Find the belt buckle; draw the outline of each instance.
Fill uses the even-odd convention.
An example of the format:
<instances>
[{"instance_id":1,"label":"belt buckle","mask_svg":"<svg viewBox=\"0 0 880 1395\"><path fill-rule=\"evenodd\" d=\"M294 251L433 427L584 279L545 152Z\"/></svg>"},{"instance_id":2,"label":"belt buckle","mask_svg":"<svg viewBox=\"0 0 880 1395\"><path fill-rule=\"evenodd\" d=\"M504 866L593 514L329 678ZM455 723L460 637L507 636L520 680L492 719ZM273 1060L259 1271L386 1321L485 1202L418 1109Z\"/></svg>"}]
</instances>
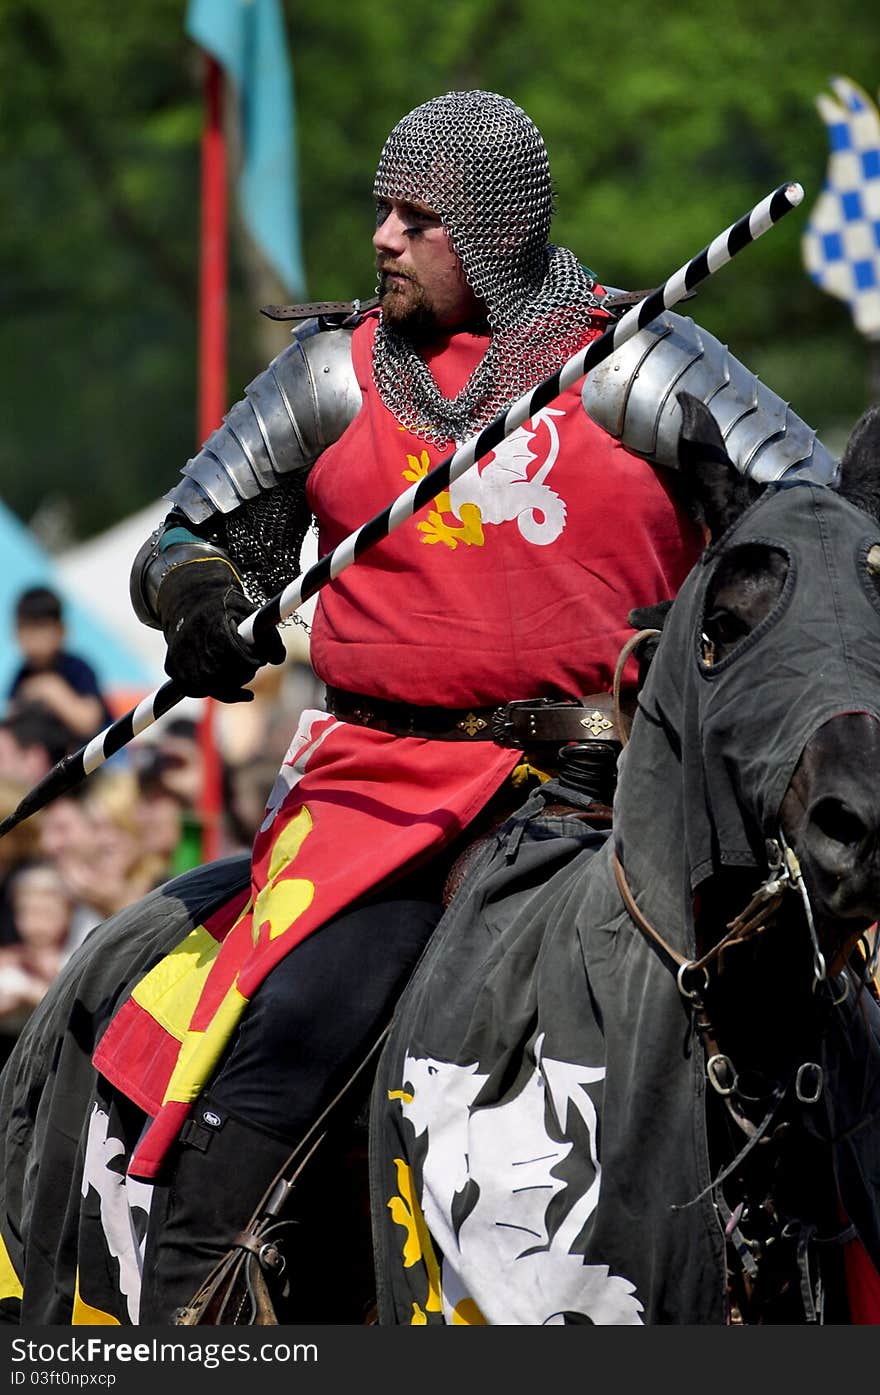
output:
<instances>
[{"instance_id":1,"label":"belt buckle","mask_svg":"<svg viewBox=\"0 0 880 1395\"><path fill-rule=\"evenodd\" d=\"M525 734L521 735L516 731L514 714L518 712L541 710L549 706L559 705L559 699L543 697L542 698L513 700L495 709L491 718L493 740L502 746L523 749L526 744Z\"/></svg>"}]
</instances>

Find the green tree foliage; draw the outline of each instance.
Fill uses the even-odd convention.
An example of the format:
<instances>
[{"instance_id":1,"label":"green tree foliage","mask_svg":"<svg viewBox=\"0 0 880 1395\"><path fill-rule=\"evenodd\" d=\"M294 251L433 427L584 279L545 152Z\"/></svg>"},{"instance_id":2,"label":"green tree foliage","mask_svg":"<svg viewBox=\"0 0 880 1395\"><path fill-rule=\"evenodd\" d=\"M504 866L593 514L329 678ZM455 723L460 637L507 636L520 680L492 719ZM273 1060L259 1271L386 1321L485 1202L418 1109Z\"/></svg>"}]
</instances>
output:
<instances>
[{"instance_id":1,"label":"green tree foliage","mask_svg":"<svg viewBox=\"0 0 880 1395\"><path fill-rule=\"evenodd\" d=\"M445 89L480 86L504 92L522 104L545 133L558 194L554 239L573 248L609 284L639 289L656 284L778 183L795 178L807 190L804 205L706 285L686 308L838 447L870 394L869 347L853 328L847 307L817 290L801 267L799 238L824 176L828 145L814 102L832 74L844 73L875 95L880 77L880 31L859 0L804 0L797 8L739 0L723 7L671 5L652 0L602 6L571 0L541 6L521 0L430 0L408 8L382 0L320 6L285 0L297 97L301 199L310 297L370 295L373 285L370 186L381 144L394 121L412 106ZM168 489L195 446L198 217L201 59L184 32L185 0L141 0L124 7L88 0L1 0L0 89L4 219L0 220L0 335L6 402L0 445L0 496L27 521L49 500L66 505L78 537L104 527ZM237 226L233 238L230 298L230 401L287 337L257 314L260 302L286 297Z\"/></svg>"}]
</instances>

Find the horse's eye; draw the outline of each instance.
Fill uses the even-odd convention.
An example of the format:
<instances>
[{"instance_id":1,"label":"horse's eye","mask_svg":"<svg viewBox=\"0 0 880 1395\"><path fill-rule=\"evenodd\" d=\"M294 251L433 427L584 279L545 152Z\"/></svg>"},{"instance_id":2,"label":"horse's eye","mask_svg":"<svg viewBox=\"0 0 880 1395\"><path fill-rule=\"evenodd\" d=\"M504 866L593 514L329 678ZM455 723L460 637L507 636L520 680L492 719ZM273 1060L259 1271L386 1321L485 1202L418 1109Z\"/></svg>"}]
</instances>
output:
<instances>
[{"instance_id":1,"label":"horse's eye","mask_svg":"<svg viewBox=\"0 0 880 1395\"><path fill-rule=\"evenodd\" d=\"M701 655L703 663L710 666L718 662L749 634L750 627L742 618L730 610L716 609L706 617L701 635Z\"/></svg>"},{"instance_id":2,"label":"horse's eye","mask_svg":"<svg viewBox=\"0 0 880 1395\"><path fill-rule=\"evenodd\" d=\"M789 565L787 556L782 550L762 544L749 543L734 548L721 559L707 592L701 630L700 654L703 667L718 666L737 651L760 624L770 616L781 597Z\"/></svg>"}]
</instances>

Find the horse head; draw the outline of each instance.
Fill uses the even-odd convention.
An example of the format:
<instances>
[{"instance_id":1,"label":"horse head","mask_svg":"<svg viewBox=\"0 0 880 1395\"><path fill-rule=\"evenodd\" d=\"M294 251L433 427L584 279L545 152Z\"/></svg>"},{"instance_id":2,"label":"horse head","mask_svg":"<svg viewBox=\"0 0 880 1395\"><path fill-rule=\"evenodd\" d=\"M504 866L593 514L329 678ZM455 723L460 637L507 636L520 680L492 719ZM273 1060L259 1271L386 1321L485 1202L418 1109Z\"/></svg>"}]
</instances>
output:
<instances>
[{"instance_id":1,"label":"horse head","mask_svg":"<svg viewBox=\"0 0 880 1395\"><path fill-rule=\"evenodd\" d=\"M690 888L698 908L729 920L731 887L777 872L797 891L810 924L816 977L839 970L856 941L880 916L880 783L876 775L880 753L880 407L866 413L849 438L835 490L798 478L764 486L739 474L727 456L719 428L707 406L681 393L680 473L693 510L706 531L709 545L672 607L639 704L650 725L663 729L681 764L683 795L681 812ZM698 952L701 913L695 915Z\"/></svg>"}]
</instances>

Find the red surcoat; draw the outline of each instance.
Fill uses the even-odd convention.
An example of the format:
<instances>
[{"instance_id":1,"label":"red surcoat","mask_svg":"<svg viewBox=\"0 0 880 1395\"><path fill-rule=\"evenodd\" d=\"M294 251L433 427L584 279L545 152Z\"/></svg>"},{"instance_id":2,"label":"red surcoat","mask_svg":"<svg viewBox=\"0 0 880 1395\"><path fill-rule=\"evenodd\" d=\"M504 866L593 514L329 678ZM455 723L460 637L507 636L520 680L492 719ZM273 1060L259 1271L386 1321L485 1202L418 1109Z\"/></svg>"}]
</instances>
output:
<instances>
[{"instance_id":1,"label":"red surcoat","mask_svg":"<svg viewBox=\"0 0 880 1395\"><path fill-rule=\"evenodd\" d=\"M701 549L696 532L681 516L658 472L619 446L588 418L574 387L322 591L313 624L312 660L318 676L333 686L406 703L460 707L542 695L579 696L610 689L618 653L629 634L628 611L673 596ZM311 711L304 714L254 842L251 891L194 933L191 955L201 977L195 994L190 976L169 964L140 984L106 1031L94 1058L98 1070L154 1118L129 1165L132 1175L153 1178L261 979L289 950L360 895L434 855L470 822L516 766L521 753L484 741L471 744L392 736ZM338 442L324 452L310 474L309 493L324 555L450 452L431 447L401 427L379 398L371 378L371 352L376 319L369 316L353 333L353 361L363 395L362 409ZM444 395L457 393L485 350L487 339L461 332L435 345L427 360Z\"/></svg>"},{"instance_id":2,"label":"red surcoat","mask_svg":"<svg viewBox=\"0 0 880 1395\"><path fill-rule=\"evenodd\" d=\"M619 651L631 632L626 620L630 608L673 596L699 552L700 542L681 516L660 473L619 445L586 415L577 384L510 437L411 522L401 526L320 593L311 640L311 660L320 678L338 687L398 701L456 707L544 695L575 696L609 690ZM320 527L320 555L324 555L448 454L405 432L380 400L372 384L371 355L376 322L371 316L353 334L353 363L364 399L362 410L340 440L325 451L309 478L309 498ZM453 396L479 362L489 340L461 332L439 343L426 359L444 395Z\"/></svg>"}]
</instances>

